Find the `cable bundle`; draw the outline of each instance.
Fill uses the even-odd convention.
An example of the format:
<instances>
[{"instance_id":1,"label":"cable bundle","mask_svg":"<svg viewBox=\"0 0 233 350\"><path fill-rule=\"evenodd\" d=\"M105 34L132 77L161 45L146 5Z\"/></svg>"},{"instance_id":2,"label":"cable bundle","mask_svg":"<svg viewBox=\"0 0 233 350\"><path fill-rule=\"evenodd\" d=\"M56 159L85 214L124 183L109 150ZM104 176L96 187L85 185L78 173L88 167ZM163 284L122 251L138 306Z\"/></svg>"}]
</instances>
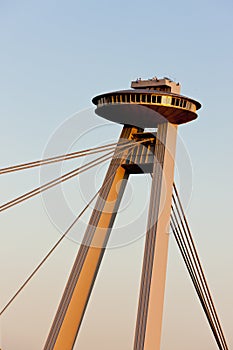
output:
<instances>
[{"instance_id":1,"label":"cable bundle","mask_svg":"<svg viewBox=\"0 0 233 350\"><path fill-rule=\"evenodd\" d=\"M51 157L46 159L39 160L27 163L19 164L12 166L0 169L0 175L22 170L24 170L44 165L46 165L66 160L74 159L77 158L90 155L109 150L114 150L116 143L112 143L112 144L105 145L93 148L75 152L58 156Z\"/></svg>"},{"instance_id":2,"label":"cable bundle","mask_svg":"<svg viewBox=\"0 0 233 350\"><path fill-rule=\"evenodd\" d=\"M0 211L6 210L12 206L30 198L35 195L50 188L79 174L82 172L86 171L95 166L103 163L107 160L111 159L113 151L108 153L103 156L99 157L93 161L85 164L81 167L74 170L58 178L53 180L48 183L25 194L1 206L0 207ZM0 316L4 313L20 293L24 289L34 276L40 269L68 234L73 227L90 206L100 193L101 191L105 191L105 187L108 185L112 177L116 174L112 173L106 180L105 185L100 188L84 208L78 215L73 222L65 232L60 238L53 246L45 256L28 277L25 281L0 311ZM122 155L127 149L127 154L133 150L138 144L145 142L144 140L136 142L132 141L123 141L120 143L118 143L117 149L115 153L115 158ZM28 163L18 166L11 167L6 169L12 169L18 167L20 171L22 166L33 163ZM32 162L37 164L40 162L39 166L48 163L43 161L41 165L42 161ZM87 237L84 237L83 245L87 245ZM65 160L63 155L60 157L56 157L56 159L60 158L60 161ZM82 152L77 152L80 154ZM105 146L108 147L109 145Z\"/></svg>"},{"instance_id":3,"label":"cable bundle","mask_svg":"<svg viewBox=\"0 0 233 350\"><path fill-rule=\"evenodd\" d=\"M202 306L205 313L214 336L220 350L228 350L228 348L218 316L215 307L213 300L210 293L204 273L192 236L181 202L178 193L175 183L173 186L174 192L172 199L173 200L171 218L171 228L176 240L194 286L197 293Z\"/></svg>"},{"instance_id":4,"label":"cable bundle","mask_svg":"<svg viewBox=\"0 0 233 350\"><path fill-rule=\"evenodd\" d=\"M56 162L72 159L88 155L99 152L102 152L110 150L108 153L73 170L61 176L50 181L45 184L34 189L0 206L0 212L4 211L12 207L45 191L78 175L98 165L107 160L111 159L111 158L115 148L111 146L116 144L111 144L104 146L83 151L71 153L69 154L28 163L18 165L6 168L0 169L0 175L15 171L23 170L34 167L39 166L50 164ZM122 142L118 148L121 150L129 147L129 142Z\"/></svg>"},{"instance_id":5,"label":"cable bundle","mask_svg":"<svg viewBox=\"0 0 233 350\"><path fill-rule=\"evenodd\" d=\"M212 297L210 293L204 273L192 236L175 184L173 184L174 192L172 198L171 227L173 233L192 281L216 341L220 350L228 350L228 348ZM77 158L101 152L109 152L59 177L0 206L0 212L8 209L38 194L72 178L112 158L112 155L115 150L114 157L121 156L124 151L130 152L139 144L145 142L144 140L135 142L131 141L123 141L119 144L114 143L107 145L54 157L0 169L0 175L44 165L66 160ZM54 245L21 286L0 312L0 317L44 264L64 239L75 224L101 192L106 191L103 185L79 214L74 221L66 231ZM83 243L84 246L89 243L91 235L84 238ZM105 187L114 175L114 171L106 180Z\"/></svg>"}]
</instances>

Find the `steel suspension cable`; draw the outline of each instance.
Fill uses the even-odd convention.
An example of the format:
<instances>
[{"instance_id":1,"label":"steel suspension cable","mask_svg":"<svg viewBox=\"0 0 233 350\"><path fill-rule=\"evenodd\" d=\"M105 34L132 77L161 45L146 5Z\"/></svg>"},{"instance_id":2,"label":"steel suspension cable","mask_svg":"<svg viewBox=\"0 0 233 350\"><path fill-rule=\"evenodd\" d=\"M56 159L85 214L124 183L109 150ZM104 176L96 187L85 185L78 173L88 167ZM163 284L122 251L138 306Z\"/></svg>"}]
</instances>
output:
<instances>
[{"instance_id":1,"label":"steel suspension cable","mask_svg":"<svg viewBox=\"0 0 233 350\"><path fill-rule=\"evenodd\" d=\"M54 163L66 160L77 158L94 154L107 151L113 149L115 149L116 143L113 143L109 144L84 150L66 154L52 157L31 162L27 163L18 164L13 166L2 168L0 170L0 175L12 172L23 170L40 166Z\"/></svg>"},{"instance_id":2,"label":"steel suspension cable","mask_svg":"<svg viewBox=\"0 0 233 350\"><path fill-rule=\"evenodd\" d=\"M37 266L25 281L11 298L2 309L0 312L0 316L4 313L20 293L27 285L34 276L40 269L48 259L51 255L61 243L68 234L70 231L85 212L96 198L101 191L106 187L108 183L115 174L113 172L106 180L105 185L101 187L91 199L88 203L75 219L73 222L65 232L60 238L53 246L50 250ZM132 150L138 143L142 143L144 141L139 141L141 142L135 142L132 148L132 144L131 146ZM84 237L84 241L86 245L87 243ZM120 151L119 154L115 154L117 155L121 154ZM122 153L124 150L124 148L121 152Z\"/></svg>"},{"instance_id":3,"label":"steel suspension cable","mask_svg":"<svg viewBox=\"0 0 233 350\"><path fill-rule=\"evenodd\" d=\"M174 183L174 190L180 210L179 215L180 219L182 216L183 220L181 220L184 231L186 226L186 234L187 238L189 241L193 251L193 254L196 260L196 262L200 272L201 278L203 282L205 290L206 295L209 300L213 314L217 324L217 326L221 335L222 340L226 349L228 348L227 345L226 341L217 313L209 288L207 282L197 251L195 245L188 222L186 218L182 204L176 187Z\"/></svg>"},{"instance_id":4,"label":"steel suspension cable","mask_svg":"<svg viewBox=\"0 0 233 350\"><path fill-rule=\"evenodd\" d=\"M87 163L82 166L71 171L53 180L52 180L45 184L14 199L0 206L0 212L1 212L26 200L35 196L40 193L72 178L84 172L99 164L103 161L109 160L113 151L111 151L106 154L92 161ZM119 147L123 147L129 146L125 144L124 145Z\"/></svg>"},{"instance_id":5,"label":"steel suspension cable","mask_svg":"<svg viewBox=\"0 0 233 350\"><path fill-rule=\"evenodd\" d=\"M183 240L183 236L180 228L176 221L176 220L172 214L171 219L171 227L175 238L180 250L186 266L190 275L192 281L198 296L201 304L206 315L208 321L210 325L212 331L217 343L220 350L224 350L224 348L221 343L217 329L214 324L213 320L208 303L208 302L205 297L203 290L203 286L201 286L197 273L190 258L189 253L187 249L185 241Z\"/></svg>"},{"instance_id":6,"label":"steel suspension cable","mask_svg":"<svg viewBox=\"0 0 233 350\"><path fill-rule=\"evenodd\" d=\"M50 256L60 244L64 239L73 227L81 217L91 204L97 196L98 192L92 198L82 211L78 215L73 222L65 232L55 244L37 266L25 281L12 297L6 304L2 309L0 312L0 317L12 303L20 293L23 290L33 277L39 270L44 264L48 259Z\"/></svg>"},{"instance_id":7,"label":"steel suspension cable","mask_svg":"<svg viewBox=\"0 0 233 350\"><path fill-rule=\"evenodd\" d=\"M0 206L0 212L4 211L24 201L33 197L42 192L51 188L76 176L88 170L104 161L109 159L111 156L108 157L106 156L113 153L113 151L105 155L98 158L94 161L88 162L88 163L69 172L55 179L50 181L43 185L38 187L33 190L26 193L6 203Z\"/></svg>"},{"instance_id":8,"label":"steel suspension cable","mask_svg":"<svg viewBox=\"0 0 233 350\"><path fill-rule=\"evenodd\" d=\"M224 345L224 349L227 349L226 341L225 340L221 327L220 323L218 319L216 311L214 306L213 301L211 303L212 298L210 298L207 292L206 292L208 288L207 281L206 284L205 284L199 269L202 269L201 265L198 262L195 255L193 253L193 246L191 246L189 240L188 242L187 232L186 232L182 222L181 219L180 213L178 211L178 216L182 226L183 230L184 233L185 231L185 236L186 240L188 243L187 249L189 249L191 255L190 256L191 261L193 261L194 267L197 271L197 275L199 280L200 280L201 287L203 291L204 298L205 298L208 305L209 311L213 320L213 322L221 339L221 340ZM181 234L182 235L181 227L179 227ZM178 222L178 218L176 218L177 223Z\"/></svg>"},{"instance_id":9,"label":"steel suspension cable","mask_svg":"<svg viewBox=\"0 0 233 350\"><path fill-rule=\"evenodd\" d=\"M47 183L12 200L0 206L0 212L4 211L14 206L43 192L51 188L72 178L92 168L97 165L101 164L101 163L110 159L111 159L112 155L114 151L111 151L106 154L100 157L99 157L93 161L87 163L82 166L71 171L55 179L50 181ZM144 140L135 142L129 141L123 145L118 146L118 151L122 149L129 149L136 146L138 144L145 142Z\"/></svg>"},{"instance_id":10,"label":"steel suspension cable","mask_svg":"<svg viewBox=\"0 0 233 350\"><path fill-rule=\"evenodd\" d=\"M172 207L172 220L171 225L173 233L181 251L183 257L186 265L188 269L196 290L213 332L216 340L221 349L227 350L228 349L227 345L217 314L207 283L200 261L186 218L184 212L184 211L176 188L174 184L175 195L173 195L173 201L176 207ZM180 227L179 220L181 224Z\"/></svg>"}]
</instances>

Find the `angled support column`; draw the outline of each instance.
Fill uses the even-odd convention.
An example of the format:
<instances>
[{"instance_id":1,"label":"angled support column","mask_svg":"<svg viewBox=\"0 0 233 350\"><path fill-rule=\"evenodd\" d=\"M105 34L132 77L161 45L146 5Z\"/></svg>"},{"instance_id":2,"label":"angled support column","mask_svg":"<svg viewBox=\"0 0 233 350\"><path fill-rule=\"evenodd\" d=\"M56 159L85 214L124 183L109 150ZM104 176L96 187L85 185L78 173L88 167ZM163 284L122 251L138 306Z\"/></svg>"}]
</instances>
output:
<instances>
[{"instance_id":1,"label":"angled support column","mask_svg":"<svg viewBox=\"0 0 233 350\"><path fill-rule=\"evenodd\" d=\"M168 244L169 236L168 231L170 219L172 195L172 190L174 178L174 164L177 130L177 126L167 122L159 125L156 140L153 174L149 212L145 247L140 290L139 302L134 344L134 350L159 350L161 336L164 295L166 275Z\"/></svg>"},{"instance_id":2,"label":"angled support column","mask_svg":"<svg viewBox=\"0 0 233 350\"><path fill-rule=\"evenodd\" d=\"M124 158L117 147L104 181L94 209L81 246L74 264L56 315L43 350L71 350L74 345L94 284L103 256L108 239L121 201L129 174L121 165ZM124 126L119 141L128 140L132 139L133 133L137 132L139 128Z\"/></svg>"}]
</instances>

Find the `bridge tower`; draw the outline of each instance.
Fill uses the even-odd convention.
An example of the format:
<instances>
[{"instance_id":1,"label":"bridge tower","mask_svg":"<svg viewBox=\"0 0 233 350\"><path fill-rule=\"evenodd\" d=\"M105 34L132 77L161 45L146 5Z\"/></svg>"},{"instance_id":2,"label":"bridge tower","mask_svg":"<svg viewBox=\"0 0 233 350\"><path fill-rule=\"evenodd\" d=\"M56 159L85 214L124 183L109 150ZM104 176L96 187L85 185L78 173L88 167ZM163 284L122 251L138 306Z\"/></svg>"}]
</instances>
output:
<instances>
[{"instance_id":1,"label":"bridge tower","mask_svg":"<svg viewBox=\"0 0 233 350\"><path fill-rule=\"evenodd\" d=\"M81 245L67 283L45 345L43 350L71 350L74 345L94 284L128 179L131 174L151 173L152 177L151 191L141 282L137 319L135 329L134 350L160 350L160 342L167 261L168 243L169 238L168 231L171 211L172 191L174 176L174 165L177 131L178 125L189 122L197 118L196 111L202 106L196 101L180 94L180 85L167 78L160 79L154 78L147 80L138 79L131 83L131 89L106 93L93 98L93 102L96 106L96 114L111 121L124 125L119 140L93 211ZM151 131L146 131L147 127Z\"/></svg>"}]
</instances>

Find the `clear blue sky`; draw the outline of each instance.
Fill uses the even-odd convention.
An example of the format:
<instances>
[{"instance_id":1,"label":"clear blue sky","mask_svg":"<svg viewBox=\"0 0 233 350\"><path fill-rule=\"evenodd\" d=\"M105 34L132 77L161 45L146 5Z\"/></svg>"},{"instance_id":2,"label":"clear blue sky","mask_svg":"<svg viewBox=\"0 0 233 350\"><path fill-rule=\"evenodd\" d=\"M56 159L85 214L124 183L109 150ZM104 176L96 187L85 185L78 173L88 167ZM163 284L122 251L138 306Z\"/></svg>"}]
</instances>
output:
<instances>
[{"instance_id":1,"label":"clear blue sky","mask_svg":"<svg viewBox=\"0 0 233 350\"><path fill-rule=\"evenodd\" d=\"M203 106L198 120L180 128L180 134L190 155L193 169L193 193L187 213L230 345L233 346L232 325L233 312L232 253L232 226L230 221L232 214L233 143L232 139L233 119L232 112L233 50L232 39L233 25L232 18L233 4L231 0L190 2L184 1L103 1L4 1L0 2L0 109L1 127L0 132L1 166L40 158L47 143L56 128L69 116L85 108L91 107L91 98L97 93L128 87L131 80L138 77L169 76L182 84L182 93L199 100ZM142 241L127 247L107 252L91 305L81 332L78 346L79 350L91 350L90 333L94 343L99 343L102 350L111 349L112 338L117 349L130 350L131 338L136 307L136 297L130 298L137 285L141 259L132 264L134 257L140 256ZM48 264L4 317L1 325L3 350L14 350L17 343L17 348L25 350L36 350L41 348L76 251L77 247L69 241ZM59 235L45 213L39 198L1 215L1 284L0 301L3 305ZM161 350L212 349L216 348L175 245L171 237L165 306L164 329ZM39 184L38 171L24 175L14 175L0 179L2 202ZM124 318L124 307L127 311L131 325L115 321ZM109 324L109 339L104 337L104 327ZM107 311L103 312L103 300L106 295ZM127 285L131 272L134 277L131 284Z\"/></svg>"}]
</instances>

